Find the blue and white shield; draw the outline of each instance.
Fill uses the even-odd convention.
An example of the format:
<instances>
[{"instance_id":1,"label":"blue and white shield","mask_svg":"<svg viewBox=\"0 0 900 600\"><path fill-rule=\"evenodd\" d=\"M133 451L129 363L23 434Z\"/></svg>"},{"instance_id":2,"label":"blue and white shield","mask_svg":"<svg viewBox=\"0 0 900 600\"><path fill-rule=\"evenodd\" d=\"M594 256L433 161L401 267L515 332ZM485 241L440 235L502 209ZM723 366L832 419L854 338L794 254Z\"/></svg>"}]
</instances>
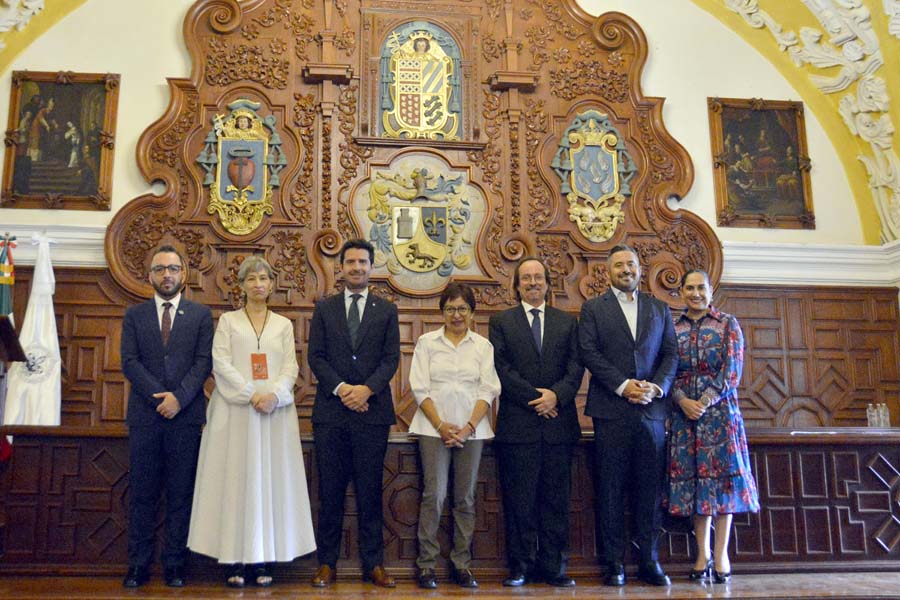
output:
<instances>
[{"instance_id":1,"label":"blue and white shield","mask_svg":"<svg viewBox=\"0 0 900 600\"><path fill-rule=\"evenodd\" d=\"M592 203L596 203L602 200L615 196L618 190L617 156L614 149L610 150L602 145L594 145L584 144L570 150L570 157L572 168L570 184L573 191L580 197Z\"/></svg>"}]
</instances>

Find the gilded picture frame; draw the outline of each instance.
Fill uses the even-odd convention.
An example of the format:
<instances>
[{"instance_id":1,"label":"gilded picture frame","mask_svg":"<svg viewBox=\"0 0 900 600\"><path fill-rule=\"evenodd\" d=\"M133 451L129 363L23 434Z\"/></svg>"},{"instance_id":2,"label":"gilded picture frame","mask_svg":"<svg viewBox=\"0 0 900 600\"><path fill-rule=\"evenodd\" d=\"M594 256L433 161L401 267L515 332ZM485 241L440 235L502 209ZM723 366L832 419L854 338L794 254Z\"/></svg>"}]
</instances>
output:
<instances>
[{"instance_id":1,"label":"gilded picture frame","mask_svg":"<svg viewBox=\"0 0 900 600\"><path fill-rule=\"evenodd\" d=\"M120 76L116 74L14 71L12 77L8 124L5 136L5 151L0 207L84 210L110 210L116 122Z\"/></svg>"},{"instance_id":2,"label":"gilded picture frame","mask_svg":"<svg viewBox=\"0 0 900 600\"><path fill-rule=\"evenodd\" d=\"M719 227L757 227L779 229L815 229L815 224L810 179L811 162L808 153L802 102L755 99L708 98L708 110L713 161L717 220Z\"/></svg>"}]
</instances>

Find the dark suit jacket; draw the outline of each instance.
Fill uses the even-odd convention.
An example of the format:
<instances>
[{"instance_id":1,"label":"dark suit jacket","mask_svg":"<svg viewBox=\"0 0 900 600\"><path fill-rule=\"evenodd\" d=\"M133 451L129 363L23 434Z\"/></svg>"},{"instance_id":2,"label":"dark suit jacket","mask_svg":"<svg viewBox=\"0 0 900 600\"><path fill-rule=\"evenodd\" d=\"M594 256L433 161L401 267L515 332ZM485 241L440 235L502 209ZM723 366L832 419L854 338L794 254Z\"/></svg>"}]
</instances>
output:
<instances>
[{"instance_id":1,"label":"dark suit jacket","mask_svg":"<svg viewBox=\"0 0 900 600\"><path fill-rule=\"evenodd\" d=\"M494 348L495 365L501 384L501 390L495 438L498 442L515 443L532 443L543 440L549 443L575 443L581 436L574 399L583 379L583 367L579 360L577 319L561 310L546 306L542 352L538 352L525 311L521 304L492 316L489 325L489 338ZM550 389L557 394L559 415L551 420L540 416L527 403L539 397L538 387Z\"/></svg>"},{"instance_id":2,"label":"dark suit jacket","mask_svg":"<svg viewBox=\"0 0 900 600\"><path fill-rule=\"evenodd\" d=\"M167 345L163 346L156 306L153 299L131 307L127 310L123 321L121 343L122 370L131 385L128 404L127 425L134 426L201 424L205 423L206 405L203 387L212 369L212 342L214 330L211 313L208 307L188 301L182 296L175 316ZM163 418L155 410L161 401L152 394L166 391L173 392L181 405L181 411L171 420Z\"/></svg>"},{"instance_id":3,"label":"dark suit jacket","mask_svg":"<svg viewBox=\"0 0 900 600\"><path fill-rule=\"evenodd\" d=\"M641 411L649 419L665 419L667 407L664 399L657 399L647 405L632 404L614 392L625 379L639 379L654 382L666 395L674 378L678 362L676 337L670 312L666 304L648 294L639 293L637 331L637 340L633 339L623 312L612 289L602 295L586 302L582 306L579 328L582 361L591 375L585 414L600 419L621 419L630 411Z\"/></svg>"},{"instance_id":4,"label":"dark suit jacket","mask_svg":"<svg viewBox=\"0 0 900 600\"><path fill-rule=\"evenodd\" d=\"M344 423L350 426L380 424L394 425L395 419L390 382L399 365L399 331L397 307L393 303L374 295L370 290L360 325L357 348L353 348L351 344L343 293L336 294L318 302L313 313L308 343L308 362L318 381L312 417L312 423ZM360 414L345 407L333 391L341 381L352 385L366 384L374 393L368 400L369 410Z\"/></svg>"}]
</instances>

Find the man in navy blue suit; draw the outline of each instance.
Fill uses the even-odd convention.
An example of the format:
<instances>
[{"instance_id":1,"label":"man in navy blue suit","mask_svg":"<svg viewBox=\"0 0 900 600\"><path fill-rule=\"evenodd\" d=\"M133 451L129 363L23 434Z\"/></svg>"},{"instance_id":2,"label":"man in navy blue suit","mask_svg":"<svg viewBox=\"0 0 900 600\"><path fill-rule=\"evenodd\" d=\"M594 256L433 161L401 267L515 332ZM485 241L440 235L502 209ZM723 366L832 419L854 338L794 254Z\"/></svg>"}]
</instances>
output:
<instances>
[{"instance_id":1,"label":"man in navy blue suit","mask_svg":"<svg viewBox=\"0 0 900 600\"><path fill-rule=\"evenodd\" d=\"M155 291L154 298L128 309L124 317L121 341L122 369L131 386L127 412L129 435L130 469L128 547L129 570L122 584L129 588L139 587L149 580L149 567L153 557L157 507L163 487L166 495L166 532L162 558L166 585L180 588L185 584L184 565L188 552L186 548L202 424L205 420L206 405L203 386L211 371L213 324L210 308L184 299L181 294L185 273L184 261L173 246L161 246L152 255L149 280Z\"/></svg>"},{"instance_id":2,"label":"man in navy blue suit","mask_svg":"<svg viewBox=\"0 0 900 600\"><path fill-rule=\"evenodd\" d=\"M345 290L316 303L311 322L308 349L308 362L318 381L312 417L320 501L317 536L319 566L310 583L315 587L326 587L336 580L336 564L340 551L346 490L350 480L354 483L358 515L359 553L364 579L382 587L395 587L394 579L383 568L382 497L383 466L390 428L395 418L390 382L399 364L399 331L397 306L369 292L368 284L374 259L374 247L363 239L353 239L346 242L339 253Z\"/></svg>"},{"instance_id":3,"label":"man in navy blue suit","mask_svg":"<svg viewBox=\"0 0 900 600\"><path fill-rule=\"evenodd\" d=\"M595 435L595 470L594 483L598 537L608 565L604 581L605 585L620 586L625 584L624 558L626 545L624 519L624 498L627 490L632 502L635 539L640 547L638 577L651 585L666 586L671 582L658 562L657 544L661 523L660 505L665 469L665 422L667 407L665 398L677 369L677 344L670 312L665 303L637 290L642 275L637 254L630 246L618 245L611 250L607 263L611 287L606 293L583 304L579 326L579 336L582 362L591 374L585 413L593 419Z\"/></svg>"}]
</instances>

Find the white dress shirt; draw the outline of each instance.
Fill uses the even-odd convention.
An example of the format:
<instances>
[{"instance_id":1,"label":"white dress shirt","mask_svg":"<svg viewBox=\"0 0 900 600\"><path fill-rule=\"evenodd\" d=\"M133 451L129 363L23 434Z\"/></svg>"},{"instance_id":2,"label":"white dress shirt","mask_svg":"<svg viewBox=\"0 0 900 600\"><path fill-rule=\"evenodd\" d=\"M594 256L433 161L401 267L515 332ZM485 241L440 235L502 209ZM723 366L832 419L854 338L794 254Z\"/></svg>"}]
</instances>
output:
<instances>
[{"instance_id":1,"label":"white dress shirt","mask_svg":"<svg viewBox=\"0 0 900 600\"><path fill-rule=\"evenodd\" d=\"M637 331L638 313L639 293L636 289L633 293L633 298L629 300L627 294L615 287L611 288L623 312L634 342L637 338ZM622 396L625 388L630 379L625 379L616 390L617 395ZM662 397L662 390L654 383L650 382L654 389L655 397Z\"/></svg>"},{"instance_id":2,"label":"white dress shirt","mask_svg":"<svg viewBox=\"0 0 900 600\"><path fill-rule=\"evenodd\" d=\"M345 288L344 292L345 316L349 317L349 312L351 304L353 300L351 296L356 293L360 294L361 298L357 299L357 304L359 312L360 322L362 322L364 312L367 300L368 292L369 292L368 288L358 292L353 292Z\"/></svg>"},{"instance_id":3,"label":"white dress shirt","mask_svg":"<svg viewBox=\"0 0 900 600\"><path fill-rule=\"evenodd\" d=\"M456 347L444 334L444 327L424 334L417 341L410 369L409 382L417 404L421 405L429 397L442 421L461 427L466 425L478 400L483 400L489 404L500 394L500 383L494 365L492 344L483 336L470 330ZM441 436L429 421L422 410L417 410L410 425L409 433L433 437ZM485 415L476 426L474 439L488 439L494 436L490 423L489 413Z\"/></svg>"},{"instance_id":4,"label":"white dress shirt","mask_svg":"<svg viewBox=\"0 0 900 600\"><path fill-rule=\"evenodd\" d=\"M352 294L358 294L361 296L357 301L357 307L361 324L369 292L368 287L363 290L358 292L354 292L345 287L344 292L345 315L349 320L349 311L353 301ZM334 389L332 393L338 396L338 391L345 382L341 381Z\"/></svg>"}]
</instances>

